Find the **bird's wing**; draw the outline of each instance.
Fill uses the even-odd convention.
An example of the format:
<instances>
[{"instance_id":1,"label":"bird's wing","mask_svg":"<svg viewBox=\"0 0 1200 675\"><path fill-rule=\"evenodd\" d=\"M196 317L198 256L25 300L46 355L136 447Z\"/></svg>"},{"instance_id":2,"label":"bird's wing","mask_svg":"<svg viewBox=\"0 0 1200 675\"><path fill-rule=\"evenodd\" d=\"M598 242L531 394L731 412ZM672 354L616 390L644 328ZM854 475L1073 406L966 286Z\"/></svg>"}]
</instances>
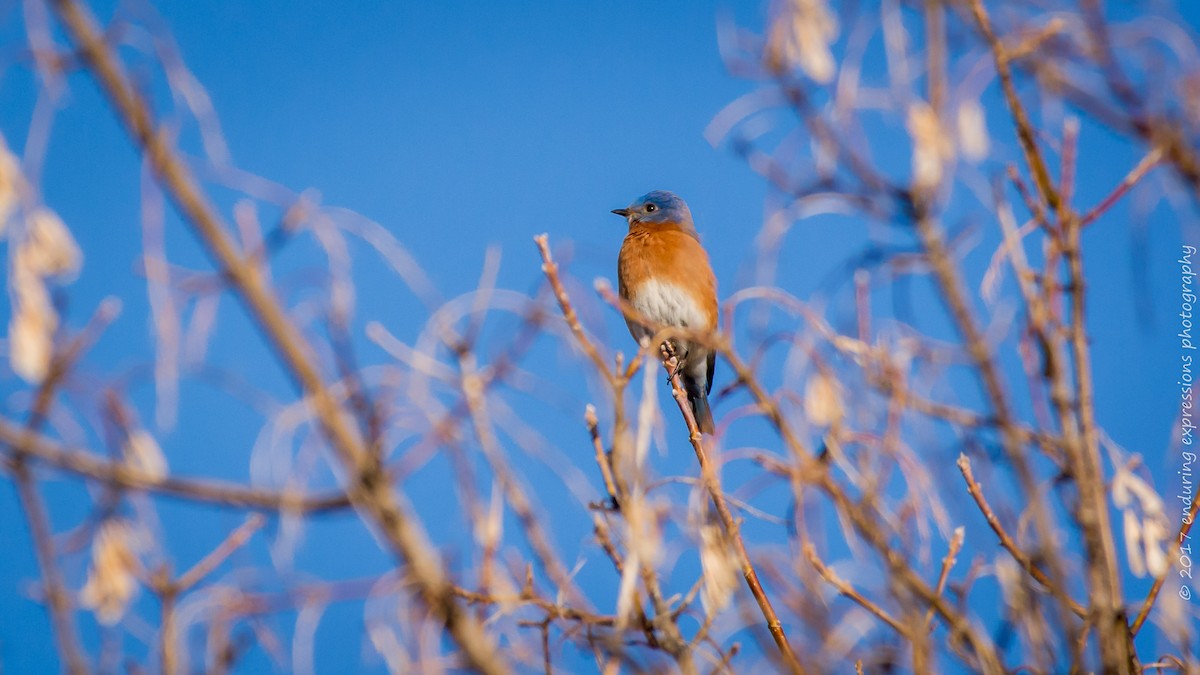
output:
<instances>
[{"instance_id":1,"label":"bird's wing","mask_svg":"<svg viewBox=\"0 0 1200 675\"><path fill-rule=\"evenodd\" d=\"M715 365L715 358L716 356L715 351L710 351L707 360L707 375L706 394L710 393L713 385Z\"/></svg>"}]
</instances>

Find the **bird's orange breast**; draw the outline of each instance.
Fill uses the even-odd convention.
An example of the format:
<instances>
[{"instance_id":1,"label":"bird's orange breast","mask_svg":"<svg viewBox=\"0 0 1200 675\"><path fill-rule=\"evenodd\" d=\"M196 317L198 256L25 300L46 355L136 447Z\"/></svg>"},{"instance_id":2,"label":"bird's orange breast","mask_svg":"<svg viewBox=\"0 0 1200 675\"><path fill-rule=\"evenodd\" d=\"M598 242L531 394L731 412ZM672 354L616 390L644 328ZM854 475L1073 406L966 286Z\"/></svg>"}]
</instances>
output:
<instances>
[{"instance_id":1,"label":"bird's orange breast","mask_svg":"<svg viewBox=\"0 0 1200 675\"><path fill-rule=\"evenodd\" d=\"M718 310L716 282L706 251L694 237L680 229L673 229L660 224L653 227L635 225L625 237L618 259L619 292L623 299L632 302L649 281L654 281L658 287L669 287L685 293L695 304L703 324L690 327L711 330L716 328Z\"/></svg>"}]
</instances>

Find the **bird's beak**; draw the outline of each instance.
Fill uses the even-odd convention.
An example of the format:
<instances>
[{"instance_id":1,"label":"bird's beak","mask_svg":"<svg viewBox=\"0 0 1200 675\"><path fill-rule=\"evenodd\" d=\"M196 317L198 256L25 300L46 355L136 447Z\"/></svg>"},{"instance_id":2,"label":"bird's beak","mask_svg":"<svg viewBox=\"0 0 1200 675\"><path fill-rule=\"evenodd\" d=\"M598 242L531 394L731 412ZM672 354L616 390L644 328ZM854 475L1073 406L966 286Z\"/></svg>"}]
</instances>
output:
<instances>
[{"instance_id":1,"label":"bird's beak","mask_svg":"<svg viewBox=\"0 0 1200 675\"><path fill-rule=\"evenodd\" d=\"M619 209L615 209L610 212L617 215L623 217L628 217L630 211L624 207Z\"/></svg>"}]
</instances>

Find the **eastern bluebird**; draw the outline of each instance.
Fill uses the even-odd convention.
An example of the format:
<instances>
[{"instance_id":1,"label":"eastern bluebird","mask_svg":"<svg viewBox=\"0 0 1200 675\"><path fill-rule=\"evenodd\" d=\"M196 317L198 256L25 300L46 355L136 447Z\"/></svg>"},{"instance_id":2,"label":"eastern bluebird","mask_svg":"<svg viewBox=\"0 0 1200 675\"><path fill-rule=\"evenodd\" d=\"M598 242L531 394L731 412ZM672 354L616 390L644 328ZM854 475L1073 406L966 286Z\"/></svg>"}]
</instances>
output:
<instances>
[{"instance_id":1,"label":"eastern bluebird","mask_svg":"<svg viewBox=\"0 0 1200 675\"><path fill-rule=\"evenodd\" d=\"M661 324L705 331L716 330L718 311L716 282L707 254L701 245L689 209L683 200L671 192L653 191L639 198L627 207L611 211L627 219L629 230L623 241L618 260L619 295L643 316ZM711 389L716 355L705 346L679 339L671 341L678 359L682 383L701 433L713 434L714 426L707 396ZM626 319L634 339L653 336L655 330Z\"/></svg>"}]
</instances>

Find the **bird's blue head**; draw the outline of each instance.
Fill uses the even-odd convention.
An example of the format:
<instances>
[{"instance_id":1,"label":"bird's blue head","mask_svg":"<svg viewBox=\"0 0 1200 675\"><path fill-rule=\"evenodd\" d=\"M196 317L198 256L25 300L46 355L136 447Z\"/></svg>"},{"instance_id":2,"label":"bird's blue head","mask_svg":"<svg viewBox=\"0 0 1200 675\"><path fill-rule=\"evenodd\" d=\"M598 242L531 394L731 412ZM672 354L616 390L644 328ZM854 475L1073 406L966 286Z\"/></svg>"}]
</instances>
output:
<instances>
[{"instance_id":1,"label":"bird's blue head","mask_svg":"<svg viewBox=\"0 0 1200 675\"><path fill-rule=\"evenodd\" d=\"M668 191L656 190L639 197L626 208L612 210L612 213L625 217L631 227L636 224L653 224L672 223L677 224L689 231L695 231L690 211L683 199Z\"/></svg>"}]
</instances>

